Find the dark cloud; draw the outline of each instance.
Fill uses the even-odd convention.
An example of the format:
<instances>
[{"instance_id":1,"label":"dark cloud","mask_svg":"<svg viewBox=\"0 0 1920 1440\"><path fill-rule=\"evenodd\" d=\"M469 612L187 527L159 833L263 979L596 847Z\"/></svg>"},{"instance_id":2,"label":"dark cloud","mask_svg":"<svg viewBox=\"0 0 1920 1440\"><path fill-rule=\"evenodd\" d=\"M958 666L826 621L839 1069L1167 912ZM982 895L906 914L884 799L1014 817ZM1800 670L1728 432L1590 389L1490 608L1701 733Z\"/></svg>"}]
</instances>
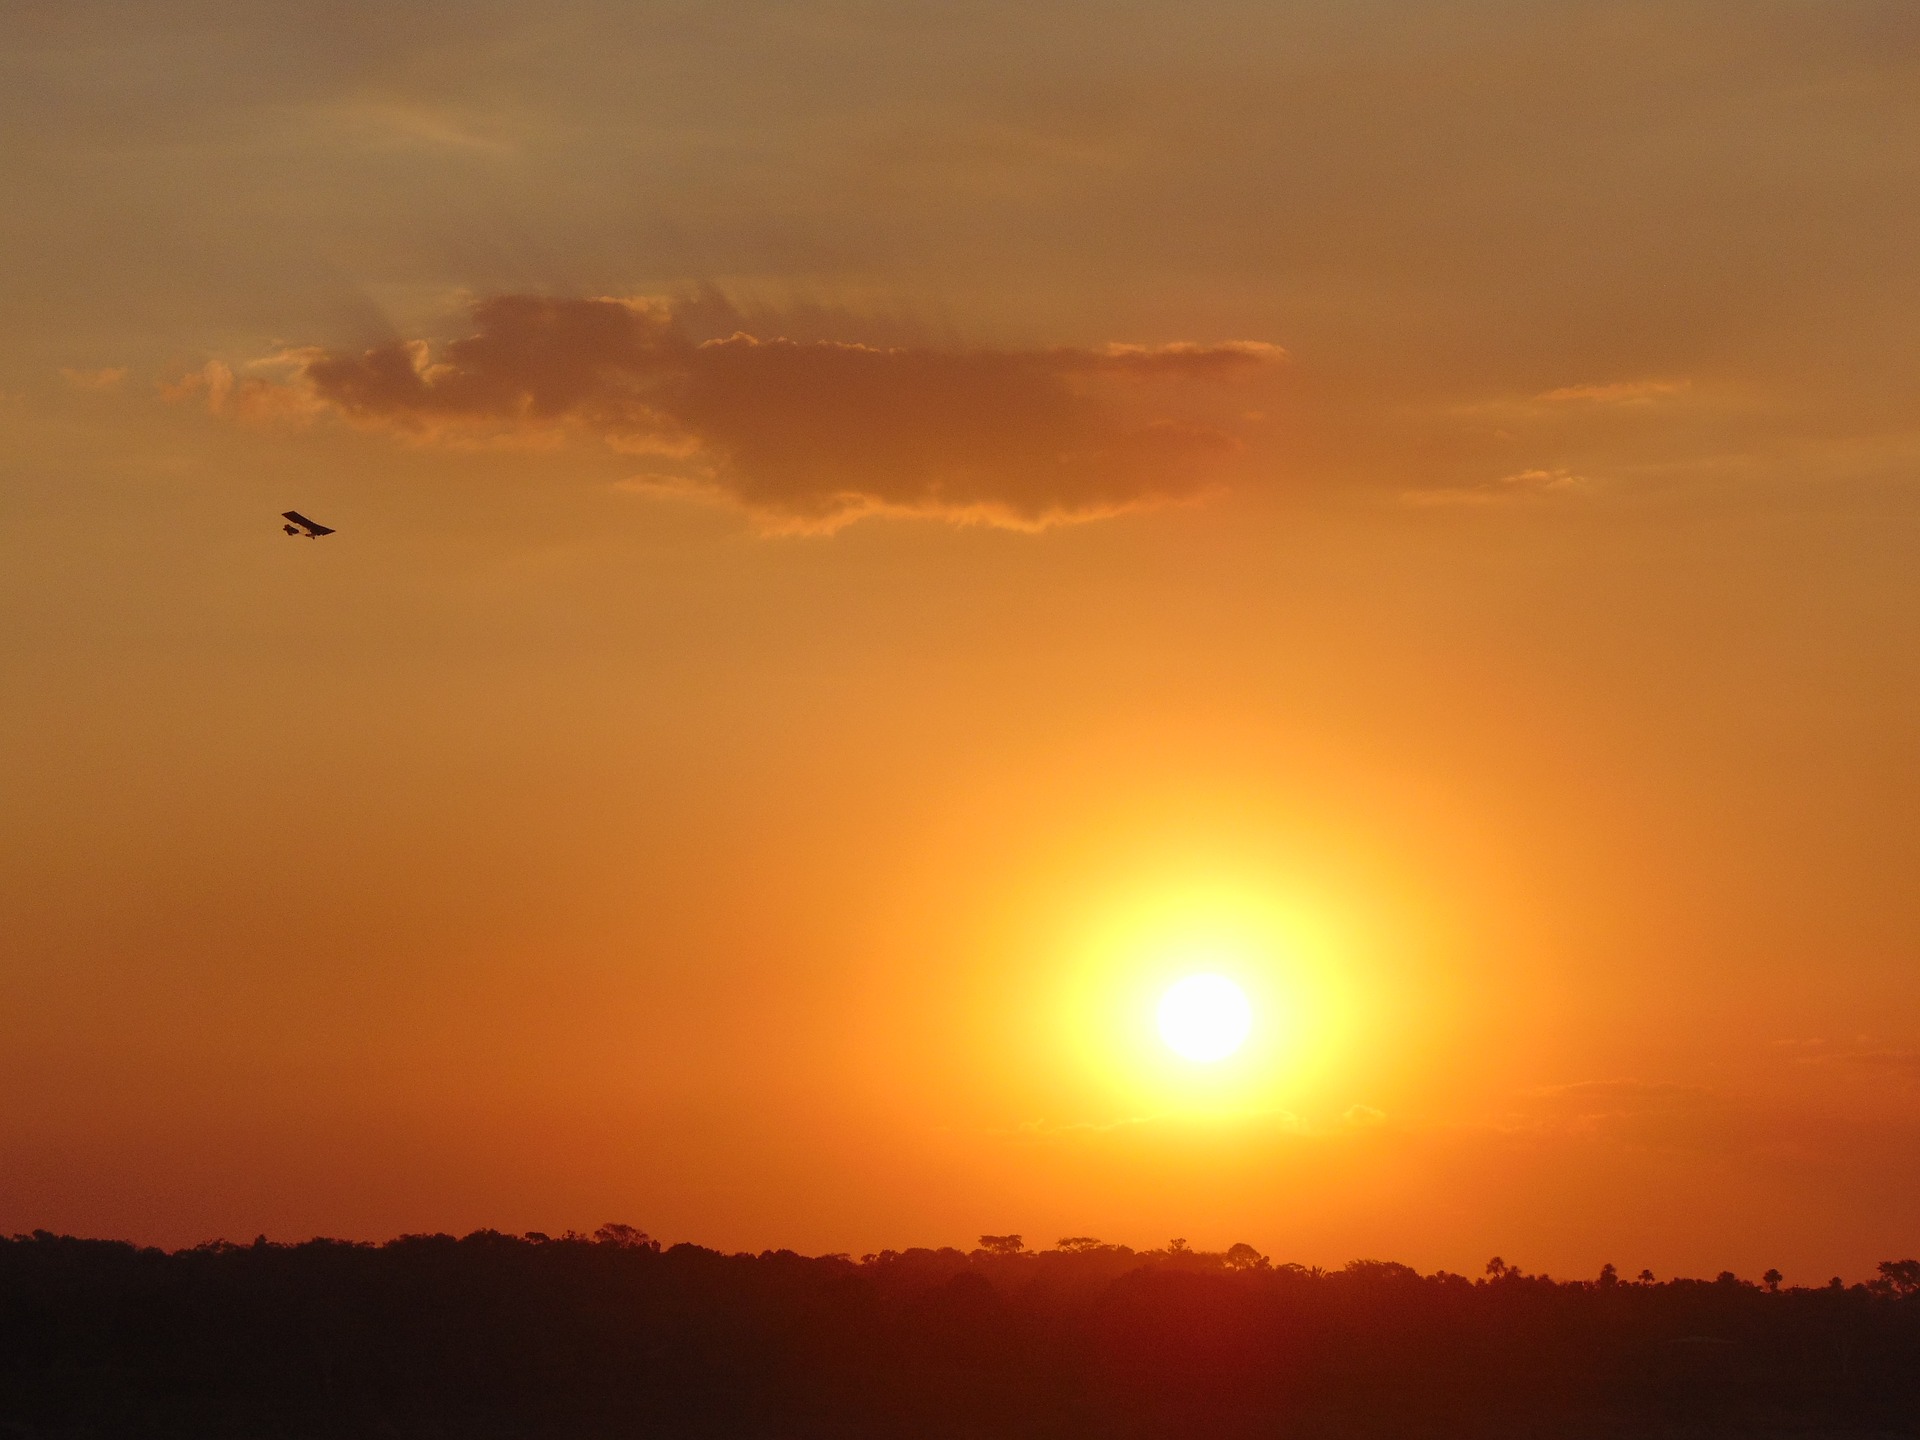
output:
<instances>
[{"instance_id":1,"label":"dark cloud","mask_svg":"<svg viewBox=\"0 0 1920 1440\"><path fill-rule=\"evenodd\" d=\"M1241 449L1235 434L1204 417L1221 407L1225 383L1269 367L1282 352L1259 343L1024 350L893 347L736 334L697 342L670 302L500 295L473 306L473 332L436 350L423 341L392 341L358 353L297 352L290 384L333 413L429 438L459 440L518 431L580 429L657 466L645 478L665 488L709 488L776 522L824 528L872 512L913 513L1024 526L1098 516L1196 495L1217 481L1220 463Z\"/></svg>"}]
</instances>

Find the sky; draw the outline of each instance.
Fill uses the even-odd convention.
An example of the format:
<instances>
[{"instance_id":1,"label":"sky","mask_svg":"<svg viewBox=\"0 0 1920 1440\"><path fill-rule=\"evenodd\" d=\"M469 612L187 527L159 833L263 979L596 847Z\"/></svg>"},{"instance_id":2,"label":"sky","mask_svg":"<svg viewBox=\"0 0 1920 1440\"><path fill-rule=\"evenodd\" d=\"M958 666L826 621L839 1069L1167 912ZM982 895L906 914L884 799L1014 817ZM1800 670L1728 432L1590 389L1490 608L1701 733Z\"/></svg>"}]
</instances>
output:
<instances>
[{"instance_id":1,"label":"sky","mask_svg":"<svg viewBox=\"0 0 1920 1440\"><path fill-rule=\"evenodd\" d=\"M0 24L0 1232L43 1228L156 1242L636 1224L670 1242L859 1253L1003 1233L1258 1249L1309 1265L1376 1257L1476 1273L1491 1254L1533 1271L1861 1277L1920 1238L1920 421L1920 12L1904 0L925 0L702 3L22 2ZM1196 971L1234 978L1254 1011L1248 1043L1218 1065L1182 1061L1153 1034L1158 995ZM318 542L280 532L289 507L336 529Z\"/></svg>"}]
</instances>

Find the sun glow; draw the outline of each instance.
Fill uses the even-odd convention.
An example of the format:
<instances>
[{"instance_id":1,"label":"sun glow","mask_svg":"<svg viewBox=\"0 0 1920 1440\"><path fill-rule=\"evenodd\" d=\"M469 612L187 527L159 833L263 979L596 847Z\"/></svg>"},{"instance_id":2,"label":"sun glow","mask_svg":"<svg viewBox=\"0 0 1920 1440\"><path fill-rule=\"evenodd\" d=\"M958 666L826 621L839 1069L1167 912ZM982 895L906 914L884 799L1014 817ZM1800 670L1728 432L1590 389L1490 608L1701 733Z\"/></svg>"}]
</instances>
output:
<instances>
[{"instance_id":1,"label":"sun glow","mask_svg":"<svg viewBox=\"0 0 1920 1440\"><path fill-rule=\"evenodd\" d=\"M1336 925L1333 907L1298 898L1261 876L1249 881L1224 880L1158 887L1139 885L1121 900L1109 889L1076 939L1076 963L1063 967L1049 1037L1088 1087L1072 1105L1095 1119L1147 1116L1204 1119L1281 1114L1299 1115L1349 1103L1327 1089L1351 1056L1349 963L1353 939Z\"/></svg>"},{"instance_id":2,"label":"sun glow","mask_svg":"<svg viewBox=\"0 0 1920 1440\"><path fill-rule=\"evenodd\" d=\"M1239 1050L1253 1027L1253 1011L1245 992L1230 979L1218 974L1205 973L1186 976L1164 993L1157 1010L1158 1033L1170 1048L1185 1059L1209 1065L1225 1059Z\"/></svg>"}]
</instances>

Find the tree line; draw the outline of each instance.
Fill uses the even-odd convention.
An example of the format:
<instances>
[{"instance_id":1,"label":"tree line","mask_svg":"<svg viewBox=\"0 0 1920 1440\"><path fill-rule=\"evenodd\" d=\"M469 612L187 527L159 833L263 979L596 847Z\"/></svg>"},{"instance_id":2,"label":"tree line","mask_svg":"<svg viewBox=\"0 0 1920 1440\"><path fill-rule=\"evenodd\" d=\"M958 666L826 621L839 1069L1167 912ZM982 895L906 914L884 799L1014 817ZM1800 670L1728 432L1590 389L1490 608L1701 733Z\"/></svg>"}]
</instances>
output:
<instances>
[{"instance_id":1,"label":"tree line","mask_svg":"<svg viewBox=\"0 0 1920 1440\"><path fill-rule=\"evenodd\" d=\"M1080 1235L1034 1250L1018 1235L982 1236L979 1246L808 1257L784 1250L732 1255L689 1244L664 1246L632 1226L608 1225L592 1235L412 1235L388 1242L217 1243L175 1252L41 1233L0 1240L0 1440L78 1440L82 1437L312 1437L569 1437L912 1437L1155 1440L1159 1437L1606 1436L1920 1434L1920 1261L1887 1261L1872 1282L1784 1288L1780 1276L1626 1280L1609 1265L1594 1279L1558 1280L1494 1259L1477 1278L1362 1260L1334 1270L1275 1263L1248 1244L1202 1252L1179 1240L1146 1252Z\"/></svg>"}]
</instances>

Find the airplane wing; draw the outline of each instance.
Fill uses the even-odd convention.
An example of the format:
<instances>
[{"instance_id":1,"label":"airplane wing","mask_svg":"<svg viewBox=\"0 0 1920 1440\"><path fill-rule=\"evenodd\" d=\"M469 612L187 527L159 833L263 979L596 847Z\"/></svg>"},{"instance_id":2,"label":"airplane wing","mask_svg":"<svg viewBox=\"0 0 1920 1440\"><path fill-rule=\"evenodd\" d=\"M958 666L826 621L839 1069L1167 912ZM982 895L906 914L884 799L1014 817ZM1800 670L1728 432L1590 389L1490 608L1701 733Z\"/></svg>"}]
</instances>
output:
<instances>
[{"instance_id":1,"label":"airplane wing","mask_svg":"<svg viewBox=\"0 0 1920 1440\"><path fill-rule=\"evenodd\" d=\"M335 533L334 529L319 524L295 511L283 512L283 518L301 526L314 536L321 536Z\"/></svg>"}]
</instances>

